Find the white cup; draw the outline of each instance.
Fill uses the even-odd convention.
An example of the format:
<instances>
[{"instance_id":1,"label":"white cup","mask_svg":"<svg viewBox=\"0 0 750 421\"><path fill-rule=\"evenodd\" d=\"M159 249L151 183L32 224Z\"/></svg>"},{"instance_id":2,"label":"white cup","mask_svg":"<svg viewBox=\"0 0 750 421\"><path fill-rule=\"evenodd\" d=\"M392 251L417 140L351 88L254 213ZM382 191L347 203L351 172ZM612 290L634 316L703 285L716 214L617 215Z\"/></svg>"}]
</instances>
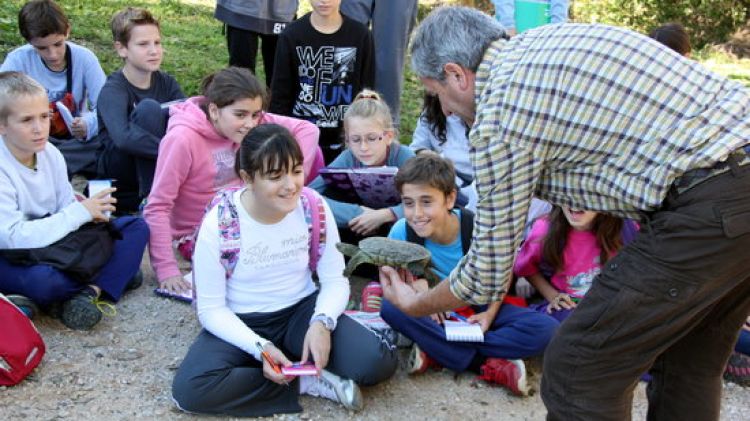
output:
<instances>
[{"instance_id":1,"label":"white cup","mask_svg":"<svg viewBox=\"0 0 750 421\"><path fill-rule=\"evenodd\" d=\"M89 198L94 196L100 192L112 186L112 180L106 179L101 180L88 180ZM104 213L108 218L111 213L110 211L105 211Z\"/></svg>"}]
</instances>

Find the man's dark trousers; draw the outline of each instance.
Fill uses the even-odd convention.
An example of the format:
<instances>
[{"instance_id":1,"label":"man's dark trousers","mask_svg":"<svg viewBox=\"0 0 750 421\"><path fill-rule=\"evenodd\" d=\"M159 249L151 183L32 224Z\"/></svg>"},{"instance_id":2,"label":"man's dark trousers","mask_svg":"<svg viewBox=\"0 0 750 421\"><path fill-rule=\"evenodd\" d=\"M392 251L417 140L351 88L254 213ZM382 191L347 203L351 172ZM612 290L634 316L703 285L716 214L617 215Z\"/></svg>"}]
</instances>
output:
<instances>
[{"instance_id":1,"label":"man's dark trousers","mask_svg":"<svg viewBox=\"0 0 750 421\"><path fill-rule=\"evenodd\" d=\"M628 420L631 416L633 391L641 375L650 368L653 378L648 387L648 420L717 420L719 416L723 371L742 324L750 312L750 165L737 166L732 159L731 170L708 179L684 192L671 191L659 210L650 214L637 239L607 263L580 305L564 323L546 350L542 384L542 397L548 410L548 420Z\"/></svg>"}]
</instances>

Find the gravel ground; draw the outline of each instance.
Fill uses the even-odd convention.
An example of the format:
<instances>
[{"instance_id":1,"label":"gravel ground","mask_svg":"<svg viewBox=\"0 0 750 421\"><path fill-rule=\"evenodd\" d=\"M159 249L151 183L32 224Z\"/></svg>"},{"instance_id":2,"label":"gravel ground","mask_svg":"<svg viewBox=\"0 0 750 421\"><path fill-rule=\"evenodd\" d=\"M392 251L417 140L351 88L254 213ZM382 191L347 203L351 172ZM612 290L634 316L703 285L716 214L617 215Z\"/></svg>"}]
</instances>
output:
<instances>
[{"instance_id":1,"label":"gravel ground","mask_svg":"<svg viewBox=\"0 0 750 421\"><path fill-rule=\"evenodd\" d=\"M126 296L120 303L116 317L106 318L91 333L68 330L58 321L45 316L38 317L35 321L46 342L47 353L39 368L20 385L10 388L0 387L0 420L99 419L103 420L162 419L184 420L210 418L180 413L173 405L170 398L171 382L176 369L199 330L199 326L189 305L157 297L152 292L155 283L153 274L145 258L142 266L146 281L144 286ZM302 414L274 417L284 419L460 419L541 420L547 414L538 393L526 399L514 397L504 390L475 381L472 375L454 375L448 371L432 372L417 376L407 376L402 367L391 380L380 385L364 389L365 410L356 414L347 411L337 404L323 399L302 397L302 404L305 410ZM726 382L722 399L722 420L750 420L750 390ZM633 419L645 419L645 389L642 383L636 390ZM538 390L540 375L540 361L532 361L528 363L532 384Z\"/></svg>"}]
</instances>

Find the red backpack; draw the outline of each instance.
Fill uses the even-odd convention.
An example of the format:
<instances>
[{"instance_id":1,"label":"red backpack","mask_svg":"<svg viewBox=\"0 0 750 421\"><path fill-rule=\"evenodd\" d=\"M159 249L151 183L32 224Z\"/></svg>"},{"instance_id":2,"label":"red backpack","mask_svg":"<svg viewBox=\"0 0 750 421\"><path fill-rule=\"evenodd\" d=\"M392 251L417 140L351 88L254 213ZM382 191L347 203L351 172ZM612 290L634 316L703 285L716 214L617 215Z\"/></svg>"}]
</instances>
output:
<instances>
[{"instance_id":1,"label":"red backpack","mask_svg":"<svg viewBox=\"0 0 750 421\"><path fill-rule=\"evenodd\" d=\"M20 383L40 363L45 352L45 345L39 333L33 324L24 313L8 300L4 295L0 294L0 386L10 386Z\"/></svg>"},{"instance_id":2,"label":"red backpack","mask_svg":"<svg viewBox=\"0 0 750 421\"><path fill-rule=\"evenodd\" d=\"M75 101L72 92L72 78L73 66L70 46L66 45L66 61L67 65L66 72L66 88L64 96L58 100L53 101L49 103L50 111L50 126L49 135L59 139L70 139L72 136L56 104L59 100L75 116L77 112L75 105Z\"/></svg>"}]
</instances>

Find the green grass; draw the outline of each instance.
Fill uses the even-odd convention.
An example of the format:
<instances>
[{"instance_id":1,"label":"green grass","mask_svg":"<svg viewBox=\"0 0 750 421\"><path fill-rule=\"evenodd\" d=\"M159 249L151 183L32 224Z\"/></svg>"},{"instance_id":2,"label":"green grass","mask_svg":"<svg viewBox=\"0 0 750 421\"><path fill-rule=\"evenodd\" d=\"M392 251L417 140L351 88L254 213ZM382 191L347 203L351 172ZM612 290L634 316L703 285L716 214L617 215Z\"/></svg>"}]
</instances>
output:
<instances>
[{"instance_id":1,"label":"green grass","mask_svg":"<svg viewBox=\"0 0 750 421\"><path fill-rule=\"evenodd\" d=\"M167 72L175 76L188 96L196 94L202 77L226 65L228 58L224 39L221 33L222 25L212 17L213 8L207 1L197 2L182 2L175 0L149 1L135 0L94 1L87 0L63 0L59 2L64 9L71 23L72 29L70 39L91 49L97 55L107 75L121 67L121 61L114 51L109 23L112 15L117 11L127 6L144 7L151 11L160 22L165 53L162 68ZM17 30L17 11L25 1L12 0L4 2L0 9L0 28L3 32L0 36L0 56L4 56L8 51L24 42Z\"/></svg>"},{"instance_id":2,"label":"green grass","mask_svg":"<svg viewBox=\"0 0 750 421\"><path fill-rule=\"evenodd\" d=\"M165 55L162 68L176 78L187 95L197 95L202 77L227 65L228 57L221 23L213 18L214 0L115 0L111 1L95 0L58 0L72 23L71 39L91 49L98 57L106 74L116 71L122 63L113 50L109 22L115 12L127 6L146 7L161 21ZM422 96L422 85L407 66L402 96L401 125L400 141L408 144L421 108ZM695 54L697 59L713 70L750 86L750 59L738 60L717 52L705 50ZM17 13L25 0L5 0L0 3L0 61L12 49L24 43L17 30ZM309 1L301 0L299 12L300 16L310 10ZM428 6L421 4L419 16L425 16ZM264 78L262 66L259 62L257 69L260 77ZM427 0L420 3L432 3Z\"/></svg>"},{"instance_id":3,"label":"green grass","mask_svg":"<svg viewBox=\"0 0 750 421\"><path fill-rule=\"evenodd\" d=\"M721 74L727 77L738 81L750 87L750 58L738 59L731 56L725 53L718 52L710 48L707 48L696 53L693 58L699 61L714 72Z\"/></svg>"}]
</instances>

